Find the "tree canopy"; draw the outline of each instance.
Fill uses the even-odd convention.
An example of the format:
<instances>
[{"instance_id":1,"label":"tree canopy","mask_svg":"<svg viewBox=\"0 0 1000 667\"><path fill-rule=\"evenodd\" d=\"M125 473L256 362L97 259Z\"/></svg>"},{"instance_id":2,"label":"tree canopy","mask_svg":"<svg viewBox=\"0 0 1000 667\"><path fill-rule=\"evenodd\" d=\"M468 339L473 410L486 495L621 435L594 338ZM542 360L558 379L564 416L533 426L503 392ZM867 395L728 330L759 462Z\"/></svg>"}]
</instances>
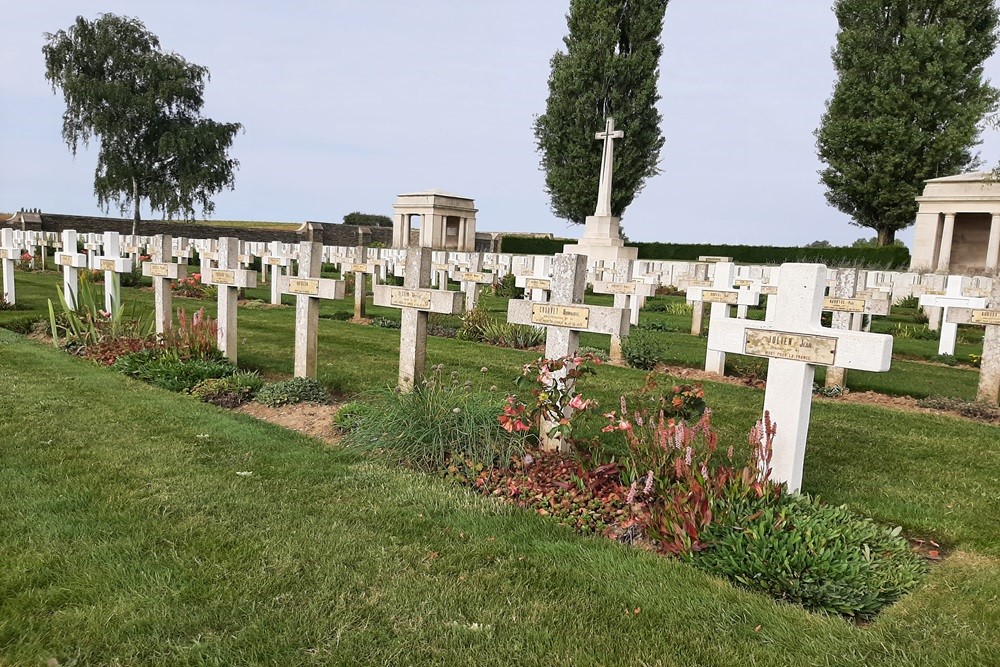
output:
<instances>
[{"instance_id":1,"label":"tree canopy","mask_svg":"<svg viewBox=\"0 0 1000 667\"><path fill-rule=\"evenodd\" d=\"M668 0L571 0L567 21L569 34L564 38L565 52L559 50L552 58L546 112L536 118L534 129L552 210L559 217L581 225L594 211L597 203L602 144L595 140L595 133L605 130L605 120L609 115L615 119L616 128L624 131L624 139L615 142L611 207L613 215L621 216L649 177L658 174L659 155L664 142L660 127L662 118L656 107L663 20Z\"/></svg>"},{"instance_id":2,"label":"tree canopy","mask_svg":"<svg viewBox=\"0 0 1000 667\"><path fill-rule=\"evenodd\" d=\"M178 54L162 52L158 38L137 19L103 13L93 22L79 16L68 29L46 34L43 49L47 79L55 92L61 88L66 104L61 135L75 156L80 144L86 145L95 137L99 140L98 159L93 187L100 206L106 210L115 202L123 212L132 206L134 232L140 220L140 203L146 199L152 210L163 212L166 217L194 217L196 205L206 217L215 209L211 197L224 188L232 189L238 161L227 154L237 132L243 128L239 123L221 123L201 117L205 83L209 78L208 68L188 62Z\"/></svg>"},{"instance_id":3,"label":"tree canopy","mask_svg":"<svg viewBox=\"0 0 1000 667\"><path fill-rule=\"evenodd\" d=\"M852 224L877 230L880 245L892 244L896 231L914 223L917 207L915 199L922 191L924 180L977 168L979 160L972 150L979 142L982 119L997 108L997 91L983 77L983 62L996 50L998 11L992 0L836 0L833 7L840 25L833 60L838 79L816 134L819 158L828 166L819 172L830 204L852 217Z\"/></svg>"}]
</instances>

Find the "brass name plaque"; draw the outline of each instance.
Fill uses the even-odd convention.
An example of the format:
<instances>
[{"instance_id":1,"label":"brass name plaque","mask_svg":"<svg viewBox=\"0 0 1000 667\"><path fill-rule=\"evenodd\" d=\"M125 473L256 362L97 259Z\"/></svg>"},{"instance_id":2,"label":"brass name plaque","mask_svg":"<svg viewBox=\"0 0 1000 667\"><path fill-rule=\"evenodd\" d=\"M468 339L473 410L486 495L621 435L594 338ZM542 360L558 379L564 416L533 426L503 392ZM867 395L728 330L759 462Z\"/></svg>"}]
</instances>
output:
<instances>
[{"instance_id":1,"label":"brass name plaque","mask_svg":"<svg viewBox=\"0 0 1000 667\"><path fill-rule=\"evenodd\" d=\"M525 280L525 289L533 289L550 290L550 281L546 279L531 278Z\"/></svg>"},{"instance_id":2,"label":"brass name plaque","mask_svg":"<svg viewBox=\"0 0 1000 667\"><path fill-rule=\"evenodd\" d=\"M733 285L736 287L750 287L754 284L752 280L739 279L734 281Z\"/></svg>"},{"instance_id":3,"label":"brass name plaque","mask_svg":"<svg viewBox=\"0 0 1000 667\"><path fill-rule=\"evenodd\" d=\"M580 330L586 330L589 324L589 308L585 307L565 306L557 306L541 304L532 304L531 322L535 324L568 328Z\"/></svg>"},{"instance_id":4,"label":"brass name plaque","mask_svg":"<svg viewBox=\"0 0 1000 667\"><path fill-rule=\"evenodd\" d=\"M635 283L610 283L607 287L608 292L614 294L622 294L631 295L635 294Z\"/></svg>"},{"instance_id":5,"label":"brass name plaque","mask_svg":"<svg viewBox=\"0 0 1000 667\"><path fill-rule=\"evenodd\" d=\"M59 262L61 265L71 267L73 264L73 256L70 254L61 254Z\"/></svg>"},{"instance_id":6,"label":"brass name plaque","mask_svg":"<svg viewBox=\"0 0 1000 667\"><path fill-rule=\"evenodd\" d=\"M282 265L284 259L280 257L268 257L266 261L267 264L273 266L278 265Z\"/></svg>"},{"instance_id":7,"label":"brass name plaque","mask_svg":"<svg viewBox=\"0 0 1000 667\"><path fill-rule=\"evenodd\" d=\"M714 263L727 262L731 261L731 257L719 256L699 256L698 261L706 263Z\"/></svg>"},{"instance_id":8,"label":"brass name plaque","mask_svg":"<svg viewBox=\"0 0 1000 667\"><path fill-rule=\"evenodd\" d=\"M116 262L111 259L100 259L99 264L100 270L105 271L116 271Z\"/></svg>"},{"instance_id":9,"label":"brass name plaque","mask_svg":"<svg viewBox=\"0 0 1000 667\"><path fill-rule=\"evenodd\" d=\"M962 295L967 297L978 298L982 298L989 297L990 293L988 290L979 288L970 288L962 291Z\"/></svg>"},{"instance_id":10,"label":"brass name plaque","mask_svg":"<svg viewBox=\"0 0 1000 667\"><path fill-rule=\"evenodd\" d=\"M351 269L352 272L359 273L365 273L369 272L369 265L364 263L353 263Z\"/></svg>"},{"instance_id":11,"label":"brass name plaque","mask_svg":"<svg viewBox=\"0 0 1000 667\"><path fill-rule=\"evenodd\" d=\"M0 259L7 260L13 258L12 251L8 249L0 249Z\"/></svg>"},{"instance_id":12,"label":"brass name plaque","mask_svg":"<svg viewBox=\"0 0 1000 667\"><path fill-rule=\"evenodd\" d=\"M798 334L757 329L745 329L744 353L761 356L799 361L820 365L834 365L836 356L837 339L832 337Z\"/></svg>"},{"instance_id":13,"label":"brass name plaque","mask_svg":"<svg viewBox=\"0 0 1000 667\"><path fill-rule=\"evenodd\" d=\"M778 287L771 285L765 285L761 287L760 293L767 296L774 295L778 294Z\"/></svg>"},{"instance_id":14,"label":"brass name plaque","mask_svg":"<svg viewBox=\"0 0 1000 667\"><path fill-rule=\"evenodd\" d=\"M689 280L686 284L690 287L709 287L713 286L713 282L709 280L696 280Z\"/></svg>"},{"instance_id":15,"label":"brass name plaque","mask_svg":"<svg viewBox=\"0 0 1000 667\"><path fill-rule=\"evenodd\" d=\"M736 304L738 300L738 295L736 292L715 290L702 290L702 301L706 302L715 303Z\"/></svg>"},{"instance_id":16,"label":"brass name plaque","mask_svg":"<svg viewBox=\"0 0 1000 667\"><path fill-rule=\"evenodd\" d=\"M167 277L169 274L169 266L165 263L146 263L146 268L148 275L152 277Z\"/></svg>"},{"instance_id":17,"label":"brass name plaque","mask_svg":"<svg viewBox=\"0 0 1000 667\"><path fill-rule=\"evenodd\" d=\"M450 271L452 267L448 264L444 263L434 263L432 267L434 271Z\"/></svg>"},{"instance_id":18,"label":"brass name plaque","mask_svg":"<svg viewBox=\"0 0 1000 667\"><path fill-rule=\"evenodd\" d=\"M946 290L925 289L923 294L928 295L942 296L946 294Z\"/></svg>"},{"instance_id":19,"label":"brass name plaque","mask_svg":"<svg viewBox=\"0 0 1000 667\"><path fill-rule=\"evenodd\" d=\"M431 295L429 291L395 288L390 291L390 304L394 306L422 309L429 309L431 305Z\"/></svg>"},{"instance_id":20,"label":"brass name plaque","mask_svg":"<svg viewBox=\"0 0 1000 667\"><path fill-rule=\"evenodd\" d=\"M462 273L461 276L461 282L471 282L480 283L489 282L489 279L486 278L486 274L482 273Z\"/></svg>"},{"instance_id":21,"label":"brass name plaque","mask_svg":"<svg viewBox=\"0 0 1000 667\"><path fill-rule=\"evenodd\" d=\"M1000 310L995 310L973 309L971 315L970 322L974 324L993 325L1000 325Z\"/></svg>"},{"instance_id":22,"label":"brass name plaque","mask_svg":"<svg viewBox=\"0 0 1000 667\"><path fill-rule=\"evenodd\" d=\"M319 280L317 279L289 278L289 293L316 296L319 294Z\"/></svg>"},{"instance_id":23,"label":"brass name plaque","mask_svg":"<svg viewBox=\"0 0 1000 667\"><path fill-rule=\"evenodd\" d=\"M211 279L211 283L223 285L236 285L235 270L226 270L212 269L210 275Z\"/></svg>"},{"instance_id":24,"label":"brass name plaque","mask_svg":"<svg viewBox=\"0 0 1000 667\"><path fill-rule=\"evenodd\" d=\"M824 297L823 308L824 311L849 312L860 313L864 312L865 306L865 299L850 299L846 298Z\"/></svg>"}]
</instances>

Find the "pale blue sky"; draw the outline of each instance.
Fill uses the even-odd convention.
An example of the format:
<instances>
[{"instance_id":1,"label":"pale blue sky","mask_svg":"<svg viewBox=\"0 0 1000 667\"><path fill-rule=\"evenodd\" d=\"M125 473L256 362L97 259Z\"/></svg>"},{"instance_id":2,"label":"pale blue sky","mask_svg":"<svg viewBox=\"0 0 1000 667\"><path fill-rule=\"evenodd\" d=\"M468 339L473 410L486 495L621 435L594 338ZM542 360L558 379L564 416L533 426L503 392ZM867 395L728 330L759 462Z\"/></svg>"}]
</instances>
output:
<instances>
[{"instance_id":1,"label":"pale blue sky","mask_svg":"<svg viewBox=\"0 0 1000 667\"><path fill-rule=\"evenodd\" d=\"M137 16L160 38L163 47L211 70L204 114L217 120L243 122L247 131L236 139L234 153L241 163L234 191L218 195L215 219L339 221L350 210L389 214L396 194L434 187L475 198L481 231L541 231L576 237L583 231L551 215L531 129L533 117L544 110L550 56L562 46L568 2L551 0L475 0L276 2L43 0L13 4L4 10L4 35L0 47L0 211L34 206L53 212L100 215L92 190L94 154L81 151L75 161L60 138L62 96L53 94L43 78L42 34L68 27L77 15L93 18L102 11ZM820 239L843 244L874 233L857 227L827 205L818 181L813 132L834 83L830 56L837 25L828 3L818 0L672 0L666 12L660 91L666 143L661 158L662 174L650 180L626 213L623 224L633 240L687 242L798 244ZM981 155L992 166L1000 156L998 132L986 130ZM996 80L1000 59L988 63L987 76Z\"/></svg>"}]
</instances>

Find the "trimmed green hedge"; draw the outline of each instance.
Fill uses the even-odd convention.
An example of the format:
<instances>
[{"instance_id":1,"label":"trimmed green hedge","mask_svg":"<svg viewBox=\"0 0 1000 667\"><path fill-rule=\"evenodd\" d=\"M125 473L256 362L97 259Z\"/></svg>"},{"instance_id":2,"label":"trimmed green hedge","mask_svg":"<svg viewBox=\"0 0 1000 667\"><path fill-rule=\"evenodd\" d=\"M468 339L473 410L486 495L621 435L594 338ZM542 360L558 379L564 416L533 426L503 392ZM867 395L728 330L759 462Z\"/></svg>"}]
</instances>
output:
<instances>
[{"instance_id":1,"label":"trimmed green hedge","mask_svg":"<svg viewBox=\"0 0 1000 667\"><path fill-rule=\"evenodd\" d=\"M838 266L864 266L891 269L906 268L911 260L909 250L904 247L862 248L840 247L817 248L736 245L680 244L653 242L639 242L628 245L638 247L638 259L655 260L673 260L694 261L700 256L731 256L735 262L746 264L780 264L786 262L812 262ZM519 236L504 236L502 240L502 253L551 255L562 251L564 244L577 242L575 239L556 239Z\"/></svg>"}]
</instances>

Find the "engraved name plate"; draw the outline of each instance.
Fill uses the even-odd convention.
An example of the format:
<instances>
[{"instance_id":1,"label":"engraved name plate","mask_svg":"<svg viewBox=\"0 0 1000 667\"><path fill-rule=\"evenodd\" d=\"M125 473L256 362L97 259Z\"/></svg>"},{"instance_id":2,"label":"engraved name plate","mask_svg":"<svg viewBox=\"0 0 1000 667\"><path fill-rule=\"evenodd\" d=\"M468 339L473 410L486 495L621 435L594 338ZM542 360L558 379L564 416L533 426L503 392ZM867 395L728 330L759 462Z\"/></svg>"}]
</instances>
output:
<instances>
[{"instance_id":1,"label":"engraved name plate","mask_svg":"<svg viewBox=\"0 0 1000 667\"><path fill-rule=\"evenodd\" d=\"M1000 325L1000 310L995 310L973 309L971 315L970 322L975 324L992 325Z\"/></svg>"},{"instance_id":2,"label":"engraved name plate","mask_svg":"<svg viewBox=\"0 0 1000 667\"><path fill-rule=\"evenodd\" d=\"M533 289L550 290L550 281L546 279L539 279L534 278L530 279L525 279L525 289Z\"/></svg>"},{"instance_id":3,"label":"engraved name plate","mask_svg":"<svg viewBox=\"0 0 1000 667\"><path fill-rule=\"evenodd\" d=\"M64 266L73 266L73 256L69 254L61 254L60 257L59 263Z\"/></svg>"},{"instance_id":4,"label":"engraved name plate","mask_svg":"<svg viewBox=\"0 0 1000 667\"><path fill-rule=\"evenodd\" d=\"M116 262L111 259L101 259L99 262L99 266L100 270L105 271L116 271Z\"/></svg>"},{"instance_id":5,"label":"engraved name plate","mask_svg":"<svg viewBox=\"0 0 1000 667\"><path fill-rule=\"evenodd\" d=\"M860 313L864 312L865 307L865 303L864 299L850 299L846 298L824 297L823 308L824 311L849 312Z\"/></svg>"},{"instance_id":6,"label":"engraved name plate","mask_svg":"<svg viewBox=\"0 0 1000 667\"><path fill-rule=\"evenodd\" d=\"M169 266L165 263L146 263L145 267L148 275L152 277L167 277L169 274Z\"/></svg>"},{"instance_id":7,"label":"engraved name plate","mask_svg":"<svg viewBox=\"0 0 1000 667\"><path fill-rule=\"evenodd\" d=\"M422 309L429 309L431 304L431 293L427 291L409 289L393 288L390 293L390 304L394 306Z\"/></svg>"},{"instance_id":8,"label":"engraved name plate","mask_svg":"<svg viewBox=\"0 0 1000 667\"><path fill-rule=\"evenodd\" d=\"M480 283L489 282L484 273L462 273L461 276L461 282L473 282Z\"/></svg>"},{"instance_id":9,"label":"engraved name plate","mask_svg":"<svg viewBox=\"0 0 1000 667\"><path fill-rule=\"evenodd\" d=\"M702 290L702 301L714 303L736 304L738 300L738 295L736 292L713 290Z\"/></svg>"},{"instance_id":10,"label":"engraved name plate","mask_svg":"<svg viewBox=\"0 0 1000 667\"><path fill-rule=\"evenodd\" d=\"M752 280L739 279L734 281L733 285L736 287L750 287L754 284Z\"/></svg>"},{"instance_id":11,"label":"engraved name plate","mask_svg":"<svg viewBox=\"0 0 1000 667\"><path fill-rule=\"evenodd\" d=\"M364 263L353 263L351 269L352 272L361 273L365 273L369 272L369 265Z\"/></svg>"},{"instance_id":12,"label":"engraved name plate","mask_svg":"<svg viewBox=\"0 0 1000 667\"><path fill-rule=\"evenodd\" d=\"M210 275L211 283L223 285L234 285L236 281L235 276L235 270L226 270L212 269Z\"/></svg>"},{"instance_id":13,"label":"engraved name plate","mask_svg":"<svg viewBox=\"0 0 1000 667\"><path fill-rule=\"evenodd\" d=\"M709 280L689 280L686 284L690 287L711 287L713 284L713 282Z\"/></svg>"},{"instance_id":14,"label":"engraved name plate","mask_svg":"<svg viewBox=\"0 0 1000 667\"><path fill-rule=\"evenodd\" d=\"M607 287L609 293L616 294L620 294L633 295L635 292L635 283L610 283Z\"/></svg>"},{"instance_id":15,"label":"engraved name plate","mask_svg":"<svg viewBox=\"0 0 1000 667\"><path fill-rule=\"evenodd\" d=\"M289 293L315 296L319 294L319 279L297 278L290 278L288 289Z\"/></svg>"},{"instance_id":16,"label":"engraved name plate","mask_svg":"<svg viewBox=\"0 0 1000 667\"><path fill-rule=\"evenodd\" d=\"M834 365L836 357L837 339L832 337L799 334L748 328L745 332L744 353L754 355L800 361L821 365Z\"/></svg>"},{"instance_id":17,"label":"engraved name plate","mask_svg":"<svg viewBox=\"0 0 1000 667\"><path fill-rule=\"evenodd\" d=\"M532 304L531 322L535 324L585 330L589 324L589 307L559 306L539 304Z\"/></svg>"},{"instance_id":18,"label":"engraved name plate","mask_svg":"<svg viewBox=\"0 0 1000 667\"><path fill-rule=\"evenodd\" d=\"M765 296L776 295L778 292L778 287L773 285L765 285L761 287L760 293Z\"/></svg>"}]
</instances>

